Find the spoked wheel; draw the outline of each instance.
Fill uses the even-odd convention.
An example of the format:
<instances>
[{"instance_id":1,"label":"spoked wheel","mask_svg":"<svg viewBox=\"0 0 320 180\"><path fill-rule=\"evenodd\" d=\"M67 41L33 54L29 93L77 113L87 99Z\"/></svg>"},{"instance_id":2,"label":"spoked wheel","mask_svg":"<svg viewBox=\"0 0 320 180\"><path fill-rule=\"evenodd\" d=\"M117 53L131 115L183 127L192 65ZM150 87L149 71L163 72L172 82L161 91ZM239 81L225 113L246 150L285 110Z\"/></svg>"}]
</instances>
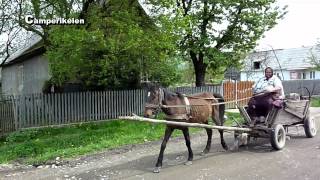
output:
<instances>
[{"instance_id":1,"label":"spoked wheel","mask_svg":"<svg viewBox=\"0 0 320 180\"><path fill-rule=\"evenodd\" d=\"M315 118L311 116L312 117L307 117L304 121L304 127L305 133L308 138L311 138L315 136L317 132L316 121L315 123Z\"/></svg>"},{"instance_id":2,"label":"spoked wheel","mask_svg":"<svg viewBox=\"0 0 320 180\"><path fill-rule=\"evenodd\" d=\"M286 133L284 128L281 124L277 124L272 126L272 129L270 133L271 133L270 140L272 147L276 150L280 150L284 148L286 139Z\"/></svg>"}]
</instances>

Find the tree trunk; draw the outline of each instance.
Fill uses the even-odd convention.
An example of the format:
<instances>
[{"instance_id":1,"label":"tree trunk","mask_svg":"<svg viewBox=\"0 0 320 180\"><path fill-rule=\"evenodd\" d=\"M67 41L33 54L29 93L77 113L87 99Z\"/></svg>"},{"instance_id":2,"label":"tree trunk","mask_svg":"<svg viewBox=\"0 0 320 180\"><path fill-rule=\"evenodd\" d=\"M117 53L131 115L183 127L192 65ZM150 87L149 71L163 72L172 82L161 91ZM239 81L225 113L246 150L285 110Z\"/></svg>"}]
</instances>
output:
<instances>
[{"instance_id":1,"label":"tree trunk","mask_svg":"<svg viewBox=\"0 0 320 180\"><path fill-rule=\"evenodd\" d=\"M197 58L197 54L195 52L191 51L190 50L190 54L194 67L196 79L196 87L205 86L205 75L207 66L203 61L203 53L200 52Z\"/></svg>"}]
</instances>

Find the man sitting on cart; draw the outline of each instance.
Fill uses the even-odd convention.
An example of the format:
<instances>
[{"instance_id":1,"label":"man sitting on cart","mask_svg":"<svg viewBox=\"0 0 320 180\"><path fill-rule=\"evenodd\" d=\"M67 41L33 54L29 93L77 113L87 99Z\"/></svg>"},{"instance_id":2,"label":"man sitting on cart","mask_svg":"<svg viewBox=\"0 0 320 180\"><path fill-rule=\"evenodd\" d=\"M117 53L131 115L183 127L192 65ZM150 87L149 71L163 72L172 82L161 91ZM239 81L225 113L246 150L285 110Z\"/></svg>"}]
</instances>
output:
<instances>
[{"instance_id":1,"label":"man sitting on cart","mask_svg":"<svg viewBox=\"0 0 320 180\"><path fill-rule=\"evenodd\" d=\"M253 124L260 122L264 122L264 121L268 114L274 106L280 108L281 108L282 102L284 98L284 93L283 86L281 81L277 76L273 75L273 69L269 67L268 66L265 70L265 77L264 77L260 79L254 84L253 89L253 97L249 100L248 107L247 111L251 119Z\"/></svg>"}]
</instances>

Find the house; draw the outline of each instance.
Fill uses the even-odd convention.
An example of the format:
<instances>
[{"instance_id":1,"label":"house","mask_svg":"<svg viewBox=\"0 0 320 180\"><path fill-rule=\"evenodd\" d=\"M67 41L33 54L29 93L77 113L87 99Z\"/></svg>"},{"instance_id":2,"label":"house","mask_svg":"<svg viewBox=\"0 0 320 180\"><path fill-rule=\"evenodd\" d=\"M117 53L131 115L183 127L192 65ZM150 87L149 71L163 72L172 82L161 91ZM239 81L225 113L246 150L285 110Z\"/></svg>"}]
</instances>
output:
<instances>
[{"instance_id":1,"label":"house","mask_svg":"<svg viewBox=\"0 0 320 180\"><path fill-rule=\"evenodd\" d=\"M2 84L2 93L8 95L26 94L37 93L41 93L45 81L49 79L48 66L48 62L44 55L45 50L42 44L41 38L38 36L33 36L26 45L25 47L17 51L9 57L5 63L1 65L2 71L1 70Z\"/></svg>"},{"instance_id":2,"label":"house","mask_svg":"<svg viewBox=\"0 0 320 180\"><path fill-rule=\"evenodd\" d=\"M55 91L51 86L47 86L46 82L50 79L50 72L48 59L45 56L45 49L42 41L40 37L34 34L25 47L20 47L20 49L11 55L1 66L2 70L1 74L2 78L2 93L8 95L28 94L39 93L43 92L44 87L46 87L46 92L51 92ZM129 3L130 7L136 7L139 11L139 15L143 16L148 17L145 12L143 8L139 3L139 1L133 0L129 2L121 2L124 3ZM76 91L82 88L76 85L72 84L67 84L67 88L63 87L63 91ZM148 21L147 25L151 24L150 23L151 19L144 18ZM114 1L113 3L118 3L118 1ZM122 6L118 7L122 9ZM104 1L101 1L102 4Z\"/></svg>"},{"instance_id":3,"label":"house","mask_svg":"<svg viewBox=\"0 0 320 180\"><path fill-rule=\"evenodd\" d=\"M312 56L319 60L320 56L320 51L319 47L315 46L304 47L287 49L279 49L267 51L254 52L248 55L244 62L243 68L240 73L240 81L256 81L260 78L264 76L264 70L266 67L270 67L274 69L274 74L278 76L282 80L309 80L320 79L320 72L314 69L315 65L310 61Z\"/></svg>"},{"instance_id":4,"label":"house","mask_svg":"<svg viewBox=\"0 0 320 180\"><path fill-rule=\"evenodd\" d=\"M224 74L224 80L230 80L228 81L233 80L238 80L239 82L240 78L240 73L238 69L234 67L231 67L227 68L225 73Z\"/></svg>"}]
</instances>

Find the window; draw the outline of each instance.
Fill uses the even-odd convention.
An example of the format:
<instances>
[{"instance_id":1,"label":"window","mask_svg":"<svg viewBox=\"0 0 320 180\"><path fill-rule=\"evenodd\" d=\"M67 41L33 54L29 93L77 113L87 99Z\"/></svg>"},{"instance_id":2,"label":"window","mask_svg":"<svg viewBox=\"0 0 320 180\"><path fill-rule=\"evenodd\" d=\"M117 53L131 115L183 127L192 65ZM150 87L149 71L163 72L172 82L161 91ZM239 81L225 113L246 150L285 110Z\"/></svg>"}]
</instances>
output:
<instances>
[{"instance_id":1,"label":"window","mask_svg":"<svg viewBox=\"0 0 320 180\"><path fill-rule=\"evenodd\" d=\"M310 79L315 79L315 71L311 71L310 74Z\"/></svg>"},{"instance_id":2,"label":"window","mask_svg":"<svg viewBox=\"0 0 320 180\"><path fill-rule=\"evenodd\" d=\"M290 79L294 79L292 80L299 79L305 79L306 78L306 74L303 72L291 71L290 74Z\"/></svg>"},{"instance_id":3,"label":"window","mask_svg":"<svg viewBox=\"0 0 320 180\"><path fill-rule=\"evenodd\" d=\"M300 79L298 77L298 73L296 72L290 72L290 79Z\"/></svg>"},{"instance_id":4,"label":"window","mask_svg":"<svg viewBox=\"0 0 320 180\"><path fill-rule=\"evenodd\" d=\"M261 62L254 62L253 65L254 70L260 69L261 65Z\"/></svg>"}]
</instances>

